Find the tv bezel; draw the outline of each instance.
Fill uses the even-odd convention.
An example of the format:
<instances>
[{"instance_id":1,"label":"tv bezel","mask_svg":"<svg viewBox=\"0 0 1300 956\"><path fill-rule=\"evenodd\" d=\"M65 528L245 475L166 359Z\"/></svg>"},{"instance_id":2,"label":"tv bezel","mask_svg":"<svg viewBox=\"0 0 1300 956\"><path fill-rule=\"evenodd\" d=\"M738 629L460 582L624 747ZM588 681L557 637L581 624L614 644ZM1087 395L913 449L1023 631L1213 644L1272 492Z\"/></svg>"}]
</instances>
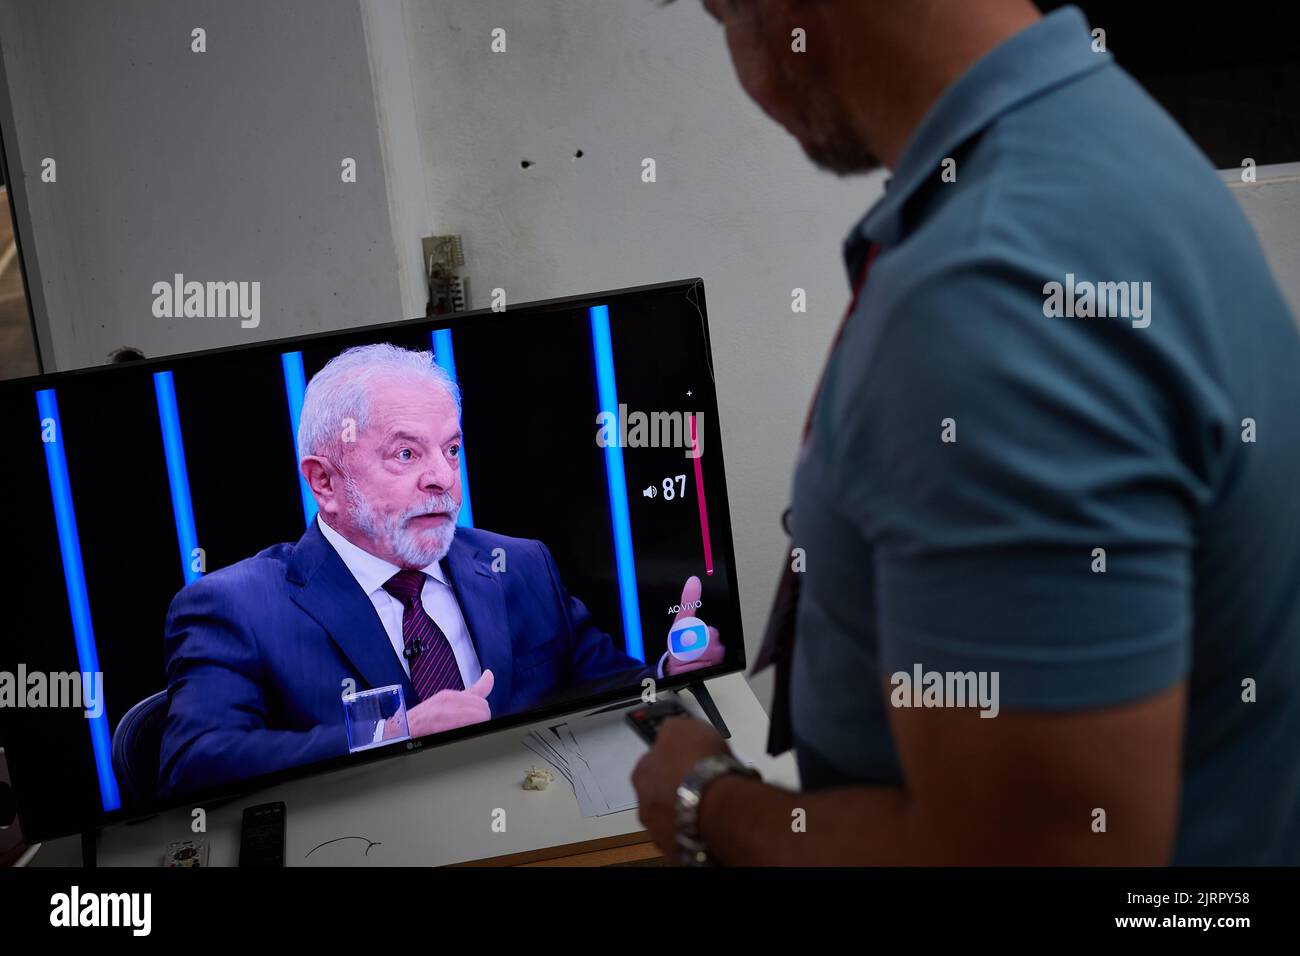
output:
<instances>
[{"instance_id":1,"label":"tv bezel","mask_svg":"<svg viewBox=\"0 0 1300 956\"><path fill-rule=\"evenodd\" d=\"M713 678L744 671L747 665L723 449L722 428L718 412L716 383L703 280L697 277L593 293L586 293L523 303L499 311L489 308L326 331L147 358L126 363L60 371L0 381L0 394L49 388L71 380L166 368L179 371L179 365L242 352L281 352L290 347L373 333L377 337L390 330L452 330L473 322L477 317L568 310L608 304L613 311L617 298L678 290L696 306L702 324L709 393L701 398L701 411L711 415L715 430L709 458L720 474L720 500L709 509L712 546L723 554L737 635L727 637L728 662L656 681L656 693L677 690ZM142 819L182 807L224 802L287 782L366 765L547 720L640 699L640 689L616 687L472 725L226 783L178 796L158 799L148 807L101 811L42 832L30 828L22 786L24 776L39 765L26 752L30 742L6 738L4 746L18 807L18 817L26 842L33 843Z\"/></svg>"}]
</instances>

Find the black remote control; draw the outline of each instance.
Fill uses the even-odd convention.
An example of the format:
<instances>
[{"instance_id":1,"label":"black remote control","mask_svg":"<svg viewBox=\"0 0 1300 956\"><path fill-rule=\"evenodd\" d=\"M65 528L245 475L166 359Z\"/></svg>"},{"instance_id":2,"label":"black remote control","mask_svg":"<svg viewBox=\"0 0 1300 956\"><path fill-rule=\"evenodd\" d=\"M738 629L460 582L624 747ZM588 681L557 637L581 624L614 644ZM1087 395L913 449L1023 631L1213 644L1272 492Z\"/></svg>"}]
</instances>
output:
<instances>
[{"instance_id":1,"label":"black remote control","mask_svg":"<svg viewBox=\"0 0 1300 956\"><path fill-rule=\"evenodd\" d=\"M243 813L239 862L239 867L282 867L284 863L286 806L284 802L274 802L246 808Z\"/></svg>"},{"instance_id":2,"label":"black remote control","mask_svg":"<svg viewBox=\"0 0 1300 956\"><path fill-rule=\"evenodd\" d=\"M626 718L639 735L649 744L654 745L659 726L663 721L672 717L689 717L689 713L681 704L674 700L670 700L638 707L627 713Z\"/></svg>"}]
</instances>

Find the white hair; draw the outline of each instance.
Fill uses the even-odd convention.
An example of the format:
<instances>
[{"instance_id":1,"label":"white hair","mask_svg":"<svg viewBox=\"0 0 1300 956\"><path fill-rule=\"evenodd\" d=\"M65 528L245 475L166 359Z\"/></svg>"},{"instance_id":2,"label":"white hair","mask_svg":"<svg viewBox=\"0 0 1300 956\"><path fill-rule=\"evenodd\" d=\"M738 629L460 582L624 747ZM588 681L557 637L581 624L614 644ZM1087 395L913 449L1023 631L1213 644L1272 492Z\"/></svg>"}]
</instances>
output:
<instances>
[{"instance_id":1,"label":"white hair","mask_svg":"<svg viewBox=\"0 0 1300 956\"><path fill-rule=\"evenodd\" d=\"M418 378L443 388L452 399L459 415L461 407L460 388L447 372L436 363L432 352L404 349L385 342L347 349L329 361L310 381L306 389L297 433L298 461L313 455L325 456L339 465L343 431L348 419L355 421L358 431L368 424L370 400L369 388L373 382L403 376Z\"/></svg>"}]
</instances>

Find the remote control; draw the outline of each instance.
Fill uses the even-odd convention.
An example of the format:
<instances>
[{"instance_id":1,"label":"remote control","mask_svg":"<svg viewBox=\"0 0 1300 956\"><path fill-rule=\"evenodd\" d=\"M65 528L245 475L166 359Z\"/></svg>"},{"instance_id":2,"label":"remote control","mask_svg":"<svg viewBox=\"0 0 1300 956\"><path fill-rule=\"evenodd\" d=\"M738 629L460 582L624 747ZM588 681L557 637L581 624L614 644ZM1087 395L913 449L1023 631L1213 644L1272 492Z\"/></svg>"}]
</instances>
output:
<instances>
[{"instance_id":1,"label":"remote control","mask_svg":"<svg viewBox=\"0 0 1300 956\"><path fill-rule=\"evenodd\" d=\"M284 865L286 807L284 802L274 802L246 808L243 813L239 863L240 867L280 867Z\"/></svg>"},{"instance_id":2,"label":"remote control","mask_svg":"<svg viewBox=\"0 0 1300 956\"><path fill-rule=\"evenodd\" d=\"M668 718L682 716L690 716L689 712L677 701L670 700L638 707L629 712L625 717L634 729L648 744L653 745L657 736L659 725Z\"/></svg>"}]
</instances>

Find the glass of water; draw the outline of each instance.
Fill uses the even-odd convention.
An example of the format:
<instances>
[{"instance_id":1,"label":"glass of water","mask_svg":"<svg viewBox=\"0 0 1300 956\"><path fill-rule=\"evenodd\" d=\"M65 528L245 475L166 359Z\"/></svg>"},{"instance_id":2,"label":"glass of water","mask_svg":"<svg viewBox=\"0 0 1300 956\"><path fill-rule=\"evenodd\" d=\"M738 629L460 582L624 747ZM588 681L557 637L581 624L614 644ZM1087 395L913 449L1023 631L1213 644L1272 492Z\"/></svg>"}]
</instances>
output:
<instances>
[{"instance_id":1,"label":"glass of water","mask_svg":"<svg viewBox=\"0 0 1300 956\"><path fill-rule=\"evenodd\" d=\"M404 698L401 685L390 685L346 694L342 697L348 736L349 752L353 753L410 739Z\"/></svg>"}]
</instances>

